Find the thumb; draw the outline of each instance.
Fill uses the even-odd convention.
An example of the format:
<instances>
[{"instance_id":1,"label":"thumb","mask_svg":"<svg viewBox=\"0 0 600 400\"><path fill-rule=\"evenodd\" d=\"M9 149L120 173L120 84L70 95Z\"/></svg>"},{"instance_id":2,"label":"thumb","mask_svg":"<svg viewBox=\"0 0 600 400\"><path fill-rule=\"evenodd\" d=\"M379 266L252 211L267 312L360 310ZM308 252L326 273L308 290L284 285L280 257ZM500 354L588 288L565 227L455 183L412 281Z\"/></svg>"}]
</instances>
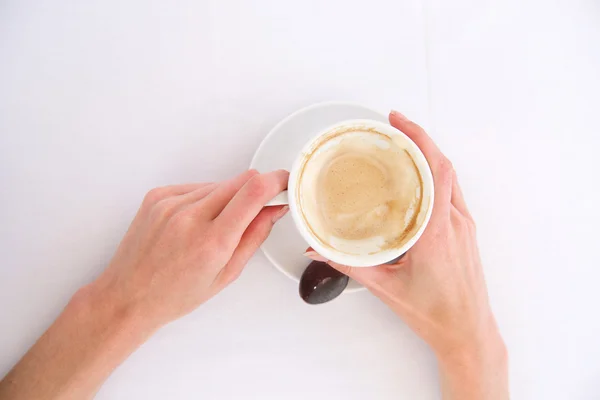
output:
<instances>
[{"instance_id":1,"label":"thumb","mask_svg":"<svg viewBox=\"0 0 600 400\"><path fill-rule=\"evenodd\" d=\"M229 261L220 272L216 279L221 285L226 285L237 279L245 266L250 259L267 238L276 222L284 216L288 211L290 207L285 206L283 207L265 207L257 216L244 232L238 244Z\"/></svg>"}]
</instances>

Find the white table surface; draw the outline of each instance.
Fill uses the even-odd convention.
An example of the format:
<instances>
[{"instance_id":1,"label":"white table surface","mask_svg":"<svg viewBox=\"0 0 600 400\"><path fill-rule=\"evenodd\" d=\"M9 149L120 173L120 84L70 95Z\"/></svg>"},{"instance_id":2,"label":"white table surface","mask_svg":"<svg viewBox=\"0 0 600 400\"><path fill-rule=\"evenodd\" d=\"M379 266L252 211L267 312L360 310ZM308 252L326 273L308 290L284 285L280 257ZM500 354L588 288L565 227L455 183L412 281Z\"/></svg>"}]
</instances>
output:
<instances>
[{"instance_id":1,"label":"white table surface","mask_svg":"<svg viewBox=\"0 0 600 400\"><path fill-rule=\"evenodd\" d=\"M594 0L530 1L505 0L287 1L282 0L128 1L111 0L53 1L4 0L0 4L0 376L7 372L59 313L75 290L98 274L108 262L146 190L159 185L226 178L244 169L265 133L283 117L301 106L332 99L355 101L385 111L393 106L423 124L453 161L475 218L492 304L510 352L512 399L600 399L600 188L600 3ZM369 292L348 295L320 307L307 306L298 299L296 284L276 271L261 254L255 256L238 282L193 313L163 329L114 372L98 394L98 399L440 399L435 360L427 346Z\"/></svg>"}]
</instances>

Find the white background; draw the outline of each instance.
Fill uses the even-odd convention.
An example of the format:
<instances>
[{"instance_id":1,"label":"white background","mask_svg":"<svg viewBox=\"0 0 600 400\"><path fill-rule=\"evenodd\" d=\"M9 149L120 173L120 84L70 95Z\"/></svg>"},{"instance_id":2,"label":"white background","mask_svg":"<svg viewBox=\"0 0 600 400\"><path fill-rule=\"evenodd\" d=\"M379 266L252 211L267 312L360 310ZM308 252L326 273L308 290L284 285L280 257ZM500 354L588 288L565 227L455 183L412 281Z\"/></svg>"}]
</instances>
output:
<instances>
[{"instance_id":1,"label":"white background","mask_svg":"<svg viewBox=\"0 0 600 400\"><path fill-rule=\"evenodd\" d=\"M55 318L78 287L90 281L106 266L146 190L159 185L227 178L247 167L258 144L272 126L295 109L323 100L352 100L385 112L393 106L424 125L454 163L476 222L491 300L510 353L512 399L600 399L600 178L600 3L594 0L444 0L295 1L277 0L147 1L137 0L51 1L3 0L0 9L0 376L7 372ZM381 303L366 292L345 296L320 307L307 306L298 299L296 284L276 271L261 254L257 253L238 282L192 314L162 329L115 372L96 396L100 399L439 399L439 387L435 360L429 349Z\"/></svg>"}]
</instances>

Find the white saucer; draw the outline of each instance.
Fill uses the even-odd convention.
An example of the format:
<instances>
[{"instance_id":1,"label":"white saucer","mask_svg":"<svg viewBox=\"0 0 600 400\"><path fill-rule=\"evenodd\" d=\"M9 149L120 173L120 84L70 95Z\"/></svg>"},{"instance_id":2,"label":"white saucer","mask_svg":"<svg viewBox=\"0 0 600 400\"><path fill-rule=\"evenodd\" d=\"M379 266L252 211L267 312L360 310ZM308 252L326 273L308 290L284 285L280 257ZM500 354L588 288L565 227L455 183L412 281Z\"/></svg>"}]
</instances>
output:
<instances>
[{"instance_id":1,"label":"white saucer","mask_svg":"<svg viewBox=\"0 0 600 400\"><path fill-rule=\"evenodd\" d=\"M251 167L263 172L279 169L289 170L304 144L320 131L340 121L352 119L370 119L387 122L387 118L378 112L357 104L342 102L328 102L317 104L298 110L281 121L269 132L257 150L251 163ZM303 272L311 261L303 255L308 245L297 231L291 216L287 215L276 224L272 232L261 248L268 259L273 263L275 267L287 276L298 282ZM344 293L357 291L365 288L351 279Z\"/></svg>"}]
</instances>

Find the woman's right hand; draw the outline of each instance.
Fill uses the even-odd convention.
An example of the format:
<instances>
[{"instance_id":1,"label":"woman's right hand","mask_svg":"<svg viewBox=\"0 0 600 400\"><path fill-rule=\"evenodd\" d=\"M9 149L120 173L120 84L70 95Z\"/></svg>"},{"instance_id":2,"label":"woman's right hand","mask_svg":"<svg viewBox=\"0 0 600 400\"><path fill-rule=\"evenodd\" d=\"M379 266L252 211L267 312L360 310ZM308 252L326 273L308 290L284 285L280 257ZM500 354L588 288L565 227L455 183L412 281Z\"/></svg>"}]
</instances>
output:
<instances>
[{"instance_id":1,"label":"woman's right hand","mask_svg":"<svg viewBox=\"0 0 600 400\"><path fill-rule=\"evenodd\" d=\"M474 222L467 208L451 163L440 151L423 129L397 112L392 112L389 118L391 124L411 138L423 152L432 170L435 188L434 207L430 221L421 238L396 264L365 268L353 268L329 262L330 265L364 285L389 306L424 340L431 346L438 358L443 379L442 384L446 399L508 399L506 351L489 304L485 281L477 246ZM325 261L320 255L310 249L306 254L309 258Z\"/></svg>"}]
</instances>

